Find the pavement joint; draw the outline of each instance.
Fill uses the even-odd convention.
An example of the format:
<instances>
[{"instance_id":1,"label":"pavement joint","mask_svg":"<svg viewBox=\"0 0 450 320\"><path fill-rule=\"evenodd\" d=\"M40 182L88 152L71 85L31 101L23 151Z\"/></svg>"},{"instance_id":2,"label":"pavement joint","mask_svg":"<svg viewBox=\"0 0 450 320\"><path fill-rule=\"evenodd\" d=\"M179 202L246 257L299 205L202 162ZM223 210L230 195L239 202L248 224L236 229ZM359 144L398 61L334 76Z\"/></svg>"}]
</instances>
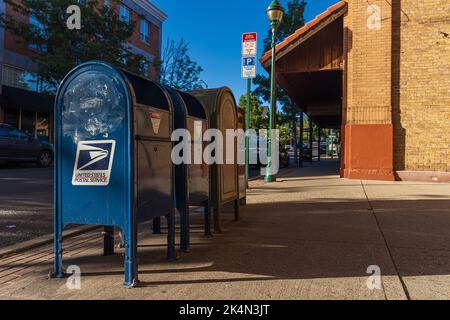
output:
<instances>
[{"instance_id":1,"label":"pavement joint","mask_svg":"<svg viewBox=\"0 0 450 320\"><path fill-rule=\"evenodd\" d=\"M397 276L402 286L403 291L407 299L407 300L411 300L411 297L406 284L400 272L393 255L385 234L381 227L379 220L377 216L376 211L368 195L363 181L361 179L361 186L366 197L367 201L369 205L377 227L380 234L383 239L384 243L389 255L391 261L397 274ZM386 296L386 291L385 294Z\"/></svg>"}]
</instances>

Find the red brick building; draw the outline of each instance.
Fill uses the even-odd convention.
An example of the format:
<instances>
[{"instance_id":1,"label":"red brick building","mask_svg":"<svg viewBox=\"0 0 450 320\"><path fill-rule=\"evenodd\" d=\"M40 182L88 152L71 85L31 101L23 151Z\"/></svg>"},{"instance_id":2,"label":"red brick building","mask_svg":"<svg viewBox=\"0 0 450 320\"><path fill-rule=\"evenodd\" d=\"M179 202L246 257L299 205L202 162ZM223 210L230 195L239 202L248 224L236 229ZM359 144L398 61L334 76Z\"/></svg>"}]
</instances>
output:
<instances>
[{"instance_id":1,"label":"red brick building","mask_svg":"<svg viewBox=\"0 0 450 320\"><path fill-rule=\"evenodd\" d=\"M350 179L450 181L450 1L434 0L374 0L369 1L351 0L339 2L291 35L277 46L277 81L291 97L319 127L341 130L342 146L341 176ZM271 53L267 52L260 60L268 71L271 65Z\"/></svg>"},{"instance_id":2,"label":"red brick building","mask_svg":"<svg viewBox=\"0 0 450 320\"><path fill-rule=\"evenodd\" d=\"M53 106L52 99L39 94L40 88L36 74L37 66L29 57L33 48L28 44L19 44L15 36L6 30L0 28L0 86L1 90L0 103L0 123L8 123L20 129L43 139L52 140L52 114ZM146 57L149 62L160 57L163 24L167 17L164 13L148 0L124 0L120 1L110 0L100 0L101 5L109 6L118 13L123 21L136 21L136 29L128 44L132 51ZM21 16L12 10L11 6L0 0L0 12L12 15L19 19L33 23L32 17ZM149 78L155 79L158 77L154 68L149 67Z\"/></svg>"}]
</instances>

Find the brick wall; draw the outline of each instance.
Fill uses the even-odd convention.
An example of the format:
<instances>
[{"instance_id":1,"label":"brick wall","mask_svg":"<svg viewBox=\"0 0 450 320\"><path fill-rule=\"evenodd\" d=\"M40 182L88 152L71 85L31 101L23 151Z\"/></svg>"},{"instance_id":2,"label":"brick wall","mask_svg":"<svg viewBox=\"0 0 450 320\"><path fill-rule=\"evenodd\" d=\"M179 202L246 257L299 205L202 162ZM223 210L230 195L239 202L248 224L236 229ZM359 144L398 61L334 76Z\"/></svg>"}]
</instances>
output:
<instances>
[{"instance_id":1,"label":"brick wall","mask_svg":"<svg viewBox=\"0 0 450 320\"><path fill-rule=\"evenodd\" d=\"M368 24L371 14L368 13L368 2L359 0L350 0L348 4L348 12L344 19L344 41L345 61L344 98L345 124L391 124L391 6L384 0L373 0L369 2L380 7L382 19L380 29L369 29Z\"/></svg>"},{"instance_id":2,"label":"brick wall","mask_svg":"<svg viewBox=\"0 0 450 320\"><path fill-rule=\"evenodd\" d=\"M130 9L131 11L131 19L135 24L135 30L133 34L129 40L129 43L138 48L150 54L155 57L160 57L160 52L161 50L160 45L160 41L159 37L160 31L159 27L149 21L148 21L150 29L150 44L144 42L140 40L140 15L136 12ZM149 71L149 77L154 80L159 79L159 72L152 66L150 66ZM115 2L111 2L111 7L115 9L117 13L119 13L120 1Z\"/></svg>"},{"instance_id":3,"label":"brick wall","mask_svg":"<svg viewBox=\"0 0 450 320\"><path fill-rule=\"evenodd\" d=\"M4 45L5 49L15 53L21 54L26 56L30 56L31 52L28 48L26 43L21 39L15 36L9 31L5 31ZM27 21L28 17L20 14L12 9L11 5L7 4L5 6L5 13L14 17L18 21ZM22 1L18 0L17 3L22 3Z\"/></svg>"},{"instance_id":4,"label":"brick wall","mask_svg":"<svg viewBox=\"0 0 450 320\"><path fill-rule=\"evenodd\" d=\"M344 125L393 124L393 169L397 171L433 171L450 172L450 1L434 0L372 0L368 2L360 0L348 0L348 13L344 20L344 41L345 61L344 84ZM381 28L369 29L368 24L373 13L369 13L369 3L378 6L381 11Z\"/></svg>"},{"instance_id":5,"label":"brick wall","mask_svg":"<svg viewBox=\"0 0 450 320\"><path fill-rule=\"evenodd\" d=\"M400 6L402 10L398 10L396 19L400 21L398 36L399 60L398 69L392 71L399 74L398 89L399 108L394 108L393 118L394 126L394 168L398 170L419 171L450 171L450 1L434 0L401 0L395 5Z\"/></svg>"}]
</instances>

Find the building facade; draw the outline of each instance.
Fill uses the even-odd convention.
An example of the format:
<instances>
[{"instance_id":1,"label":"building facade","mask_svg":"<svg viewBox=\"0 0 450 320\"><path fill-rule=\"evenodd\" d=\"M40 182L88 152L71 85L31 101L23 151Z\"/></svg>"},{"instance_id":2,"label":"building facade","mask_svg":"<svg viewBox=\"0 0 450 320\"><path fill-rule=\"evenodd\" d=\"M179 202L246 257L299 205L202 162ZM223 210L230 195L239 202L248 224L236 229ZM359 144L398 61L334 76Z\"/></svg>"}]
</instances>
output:
<instances>
[{"instance_id":1,"label":"building facade","mask_svg":"<svg viewBox=\"0 0 450 320\"><path fill-rule=\"evenodd\" d=\"M19 44L15 36L8 31L0 28L0 86L1 90L0 103L0 123L8 123L20 129L41 139L52 140L52 124L53 98L39 94L40 84L36 76L37 66L30 58L33 48L30 44ZM164 13L148 0L101 0L100 5L109 6L118 13L122 21L135 21L137 28L127 44L134 53L143 55L150 62L160 57L163 24L167 17ZM20 16L12 10L11 6L0 0L0 12L15 16L20 19L34 23L33 18ZM148 67L149 77L156 80L158 75L154 67Z\"/></svg>"},{"instance_id":2,"label":"building facade","mask_svg":"<svg viewBox=\"0 0 450 320\"><path fill-rule=\"evenodd\" d=\"M450 182L450 2L438 0L374 0L368 1L351 0L339 2L295 33L277 46L278 82L319 126L341 128L342 150L341 176L352 179L405 180ZM266 68L270 67L270 52L260 60Z\"/></svg>"}]
</instances>

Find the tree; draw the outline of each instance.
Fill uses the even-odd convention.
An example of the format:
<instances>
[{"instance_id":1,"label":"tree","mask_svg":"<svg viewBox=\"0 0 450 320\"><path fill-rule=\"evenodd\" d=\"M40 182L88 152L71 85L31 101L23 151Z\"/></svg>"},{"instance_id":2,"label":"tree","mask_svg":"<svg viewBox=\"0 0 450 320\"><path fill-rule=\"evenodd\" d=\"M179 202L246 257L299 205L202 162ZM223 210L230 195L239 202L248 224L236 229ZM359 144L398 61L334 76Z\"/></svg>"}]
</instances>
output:
<instances>
[{"instance_id":1,"label":"tree","mask_svg":"<svg viewBox=\"0 0 450 320\"><path fill-rule=\"evenodd\" d=\"M188 43L183 39L179 40L178 42L168 39L163 54L162 59L160 62L160 82L165 85L181 90L203 89L207 84L199 77L203 69L203 68L190 58L188 54L189 48Z\"/></svg>"},{"instance_id":2,"label":"tree","mask_svg":"<svg viewBox=\"0 0 450 320\"><path fill-rule=\"evenodd\" d=\"M74 1L70 0L47 0L43 1L29 0L24 0L20 2L13 0L5 0L18 15L4 14L0 15L0 26L13 33L16 37L18 43L31 49L31 59L38 64L37 76L44 85L43 91L54 91L65 75L73 68L83 62L91 60L101 60L116 66L124 68L136 73L145 74L148 70L149 61L142 55L134 54L126 44L128 39L132 36L135 28L135 21L122 22L115 11L99 4L97 0L86 1L84 5L80 5L81 29L70 30L67 26L67 21L71 14L66 12L69 6L73 5ZM29 17L29 19L17 19L17 16L24 17Z\"/></svg>"},{"instance_id":3,"label":"tree","mask_svg":"<svg viewBox=\"0 0 450 320\"><path fill-rule=\"evenodd\" d=\"M303 0L292 0L287 2L287 10L282 22L277 31L277 42L283 41L286 37L290 35L305 24L304 15L304 10L306 6L306 2ZM298 143L297 118L301 110L284 91L282 88L278 87L277 96L277 102L282 107L282 111L279 118L280 118L281 124L287 123L289 126L294 136L294 144L295 162L298 158ZM270 76L266 76L259 74L252 82L257 86L253 93L264 101L270 103ZM269 29L268 35L264 42L264 47L265 51L271 50L271 43L272 39L271 34L271 30Z\"/></svg>"},{"instance_id":4,"label":"tree","mask_svg":"<svg viewBox=\"0 0 450 320\"><path fill-rule=\"evenodd\" d=\"M295 32L299 28L305 25L304 12L307 3L303 0L292 0L287 2L287 8L285 16L284 14L283 20L281 24L277 30L277 41L278 43L282 41L287 37ZM264 51L267 51L271 49L271 41L272 37L271 30L269 29L267 38L265 38L264 43Z\"/></svg>"},{"instance_id":5,"label":"tree","mask_svg":"<svg viewBox=\"0 0 450 320\"><path fill-rule=\"evenodd\" d=\"M250 114L250 128L247 129L253 129L257 131L263 129L268 129L268 124L267 119L263 118L263 113L264 109L259 100L255 95L251 95L250 104L251 111ZM239 107L244 110L246 109L247 105L247 95L241 95L239 102Z\"/></svg>"}]
</instances>

